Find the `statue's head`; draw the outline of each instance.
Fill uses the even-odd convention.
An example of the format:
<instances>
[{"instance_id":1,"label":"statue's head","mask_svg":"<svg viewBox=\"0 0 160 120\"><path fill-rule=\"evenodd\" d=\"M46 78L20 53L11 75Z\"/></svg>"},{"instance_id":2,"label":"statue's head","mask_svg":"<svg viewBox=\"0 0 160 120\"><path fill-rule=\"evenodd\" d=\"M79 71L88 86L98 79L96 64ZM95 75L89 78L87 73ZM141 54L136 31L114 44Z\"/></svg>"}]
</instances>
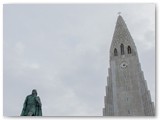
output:
<instances>
[{"instance_id":1,"label":"statue's head","mask_svg":"<svg viewBox=\"0 0 160 120\"><path fill-rule=\"evenodd\" d=\"M33 89L32 91L32 95L33 95L37 96L37 92L36 89Z\"/></svg>"}]
</instances>

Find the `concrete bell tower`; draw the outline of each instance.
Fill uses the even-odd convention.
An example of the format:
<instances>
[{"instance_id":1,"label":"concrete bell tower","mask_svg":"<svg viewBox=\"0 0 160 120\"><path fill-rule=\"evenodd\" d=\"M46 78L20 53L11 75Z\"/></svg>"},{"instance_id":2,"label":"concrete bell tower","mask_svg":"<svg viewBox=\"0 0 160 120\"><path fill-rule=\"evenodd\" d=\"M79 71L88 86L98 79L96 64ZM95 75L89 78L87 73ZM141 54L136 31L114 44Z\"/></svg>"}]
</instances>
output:
<instances>
[{"instance_id":1,"label":"concrete bell tower","mask_svg":"<svg viewBox=\"0 0 160 120\"><path fill-rule=\"evenodd\" d=\"M136 47L127 27L121 15L119 15L117 20L113 37L110 49L110 67L108 70L109 77L108 75L107 79L106 94L104 101L105 106L103 109L103 116L153 116L155 113L154 108L154 104L151 100L151 98L150 91L148 90L146 81L144 78L143 72L141 68Z\"/></svg>"}]
</instances>

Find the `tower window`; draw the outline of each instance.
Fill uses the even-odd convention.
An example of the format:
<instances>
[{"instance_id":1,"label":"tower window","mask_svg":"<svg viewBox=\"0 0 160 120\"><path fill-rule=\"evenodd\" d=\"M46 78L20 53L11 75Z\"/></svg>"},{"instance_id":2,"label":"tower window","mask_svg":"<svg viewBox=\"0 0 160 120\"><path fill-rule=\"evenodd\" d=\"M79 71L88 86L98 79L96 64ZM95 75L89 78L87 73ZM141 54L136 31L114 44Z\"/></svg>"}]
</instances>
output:
<instances>
[{"instance_id":1,"label":"tower window","mask_svg":"<svg viewBox=\"0 0 160 120\"><path fill-rule=\"evenodd\" d=\"M114 50L114 56L118 56L118 53L116 47Z\"/></svg>"},{"instance_id":2,"label":"tower window","mask_svg":"<svg viewBox=\"0 0 160 120\"><path fill-rule=\"evenodd\" d=\"M130 110L128 110L128 115L130 115Z\"/></svg>"},{"instance_id":3,"label":"tower window","mask_svg":"<svg viewBox=\"0 0 160 120\"><path fill-rule=\"evenodd\" d=\"M130 53L131 55L131 47L129 45L127 49L129 55Z\"/></svg>"},{"instance_id":4,"label":"tower window","mask_svg":"<svg viewBox=\"0 0 160 120\"><path fill-rule=\"evenodd\" d=\"M124 55L124 45L122 44L120 45L121 51L121 55Z\"/></svg>"}]
</instances>

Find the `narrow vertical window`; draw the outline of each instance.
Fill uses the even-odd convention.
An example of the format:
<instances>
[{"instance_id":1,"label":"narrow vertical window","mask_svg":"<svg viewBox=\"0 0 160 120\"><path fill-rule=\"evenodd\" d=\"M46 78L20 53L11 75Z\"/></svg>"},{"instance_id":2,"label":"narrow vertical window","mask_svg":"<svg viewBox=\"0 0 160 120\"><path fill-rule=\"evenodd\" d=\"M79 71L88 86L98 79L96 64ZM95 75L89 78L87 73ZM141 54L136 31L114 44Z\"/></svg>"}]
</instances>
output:
<instances>
[{"instance_id":1,"label":"narrow vertical window","mask_svg":"<svg viewBox=\"0 0 160 120\"><path fill-rule=\"evenodd\" d=\"M130 115L130 110L128 110L128 115Z\"/></svg>"},{"instance_id":2,"label":"narrow vertical window","mask_svg":"<svg viewBox=\"0 0 160 120\"><path fill-rule=\"evenodd\" d=\"M118 56L118 53L116 47L114 50L114 56Z\"/></svg>"},{"instance_id":3,"label":"narrow vertical window","mask_svg":"<svg viewBox=\"0 0 160 120\"><path fill-rule=\"evenodd\" d=\"M124 45L122 44L120 45L121 51L121 55L124 55Z\"/></svg>"},{"instance_id":4,"label":"narrow vertical window","mask_svg":"<svg viewBox=\"0 0 160 120\"><path fill-rule=\"evenodd\" d=\"M131 47L129 45L127 49L129 55L130 53L131 55Z\"/></svg>"}]
</instances>

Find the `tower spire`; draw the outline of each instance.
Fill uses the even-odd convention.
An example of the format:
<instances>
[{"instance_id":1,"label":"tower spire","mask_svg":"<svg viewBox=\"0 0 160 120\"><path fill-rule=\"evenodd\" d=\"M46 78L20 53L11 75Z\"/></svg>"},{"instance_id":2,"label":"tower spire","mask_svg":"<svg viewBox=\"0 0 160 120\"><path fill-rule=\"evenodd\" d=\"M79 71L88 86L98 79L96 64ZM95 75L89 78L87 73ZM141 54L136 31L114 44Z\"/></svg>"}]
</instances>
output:
<instances>
[{"instance_id":1,"label":"tower spire","mask_svg":"<svg viewBox=\"0 0 160 120\"><path fill-rule=\"evenodd\" d=\"M122 14L120 13L122 12L118 12L118 15Z\"/></svg>"},{"instance_id":2,"label":"tower spire","mask_svg":"<svg viewBox=\"0 0 160 120\"><path fill-rule=\"evenodd\" d=\"M137 50L136 49L135 44L130 33L124 20L122 16L121 17L121 12L118 12L118 17L116 23L115 30L113 35L112 42L110 50L110 57L111 59L114 54L113 52L116 47L117 51L118 51L120 45L123 43L124 45L131 46L132 50L133 50L134 54L137 54Z\"/></svg>"}]
</instances>

